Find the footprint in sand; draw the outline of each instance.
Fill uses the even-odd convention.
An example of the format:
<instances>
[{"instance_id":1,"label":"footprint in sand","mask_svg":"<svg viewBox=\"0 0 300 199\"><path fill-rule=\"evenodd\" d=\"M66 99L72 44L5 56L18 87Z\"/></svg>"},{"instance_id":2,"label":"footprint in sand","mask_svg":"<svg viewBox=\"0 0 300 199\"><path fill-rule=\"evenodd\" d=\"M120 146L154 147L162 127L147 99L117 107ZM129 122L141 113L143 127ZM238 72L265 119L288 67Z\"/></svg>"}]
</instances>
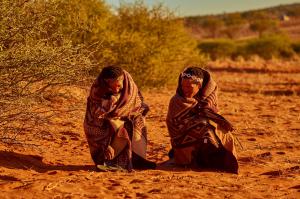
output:
<instances>
[{"instance_id":1,"label":"footprint in sand","mask_svg":"<svg viewBox=\"0 0 300 199\"><path fill-rule=\"evenodd\" d=\"M0 175L0 180L7 181L19 181L21 180L17 178L12 176L6 175Z\"/></svg>"},{"instance_id":2,"label":"footprint in sand","mask_svg":"<svg viewBox=\"0 0 300 199\"><path fill-rule=\"evenodd\" d=\"M121 183L115 180L109 180L112 184L110 185L115 186L120 186L121 184Z\"/></svg>"},{"instance_id":3,"label":"footprint in sand","mask_svg":"<svg viewBox=\"0 0 300 199\"><path fill-rule=\"evenodd\" d=\"M72 131L61 131L60 134L63 135L61 136L65 138L68 137L72 140L79 140L80 136L79 134Z\"/></svg>"},{"instance_id":4,"label":"footprint in sand","mask_svg":"<svg viewBox=\"0 0 300 199\"><path fill-rule=\"evenodd\" d=\"M146 182L143 180L137 179L133 179L130 183L130 184L139 183Z\"/></svg>"},{"instance_id":5,"label":"footprint in sand","mask_svg":"<svg viewBox=\"0 0 300 199\"><path fill-rule=\"evenodd\" d=\"M263 175L267 175L275 177L278 176L287 175L289 174L300 173L300 166L296 166L292 167L284 169L272 171L267 172L260 174Z\"/></svg>"},{"instance_id":6,"label":"footprint in sand","mask_svg":"<svg viewBox=\"0 0 300 199\"><path fill-rule=\"evenodd\" d=\"M238 161L241 162L245 162L246 163L255 161L254 160L254 158L252 157L242 157L238 158Z\"/></svg>"},{"instance_id":7,"label":"footprint in sand","mask_svg":"<svg viewBox=\"0 0 300 199\"><path fill-rule=\"evenodd\" d=\"M50 175L54 175L57 174L57 171L51 171L46 174Z\"/></svg>"},{"instance_id":8,"label":"footprint in sand","mask_svg":"<svg viewBox=\"0 0 300 199\"><path fill-rule=\"evenodd\" d=\"M262 159L268 159L272 158L272 154L269 152L264 152L266 153L259 154L254 157L240 157L238 160L241 162L246 162L244 163L258 161L257 158Z\"/></svg>"},{"instance_id":9,"label":"footprint in sand","mask_svg":"<svg viewBox=\"0 0 300 199\"><path fill-rule=\"evenodd\" d=\"M149 189L148 193L152 193L153 194L157 193L161 193L161 189L157 189L155 188L150 190Z\"/></svg>"},{"instance_id":10,"label":"footprint in sand","mask_svg":"<svg viewBox=\"0 0 300 199\"><path fill-rule=\"evenodd\" d=\"M264 152L266 153L259 154L255 157L262 158L271 158L272 156L273 155L269 152Z\"/></svg>"},{"instance_id":11,"label":"footprint in sand","mask_svg":"<svg viewBox=\"0 0 300 199\"><path fill-rule=\"evenodd\" d=\"M150 195L143 193L136 193L136 198L150 198Z\"/></svg>"}]
</instances>

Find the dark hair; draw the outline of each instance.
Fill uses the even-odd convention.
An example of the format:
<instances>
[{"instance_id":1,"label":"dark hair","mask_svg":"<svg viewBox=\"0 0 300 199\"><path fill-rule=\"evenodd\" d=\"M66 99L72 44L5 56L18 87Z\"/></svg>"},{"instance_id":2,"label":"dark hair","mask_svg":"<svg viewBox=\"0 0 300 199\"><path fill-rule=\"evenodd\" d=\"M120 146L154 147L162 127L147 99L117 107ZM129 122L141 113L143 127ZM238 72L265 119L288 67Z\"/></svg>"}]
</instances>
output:
<instances>
[{"instance_id":1,"label":"dark hair","mask_svg":"<svg viewBox=\"0 0 300 199\"><path fill-rule=\"evenodd\" d=\"M203 69L198 67L189 67L182 72L184 73L189 74L197 77L201 79L204 79L204 76Z\"/></svg>"},{"instance_id":2,"label":"dark hair","mask_svg":"<svg viewBox=\"0 0 300 199\"><path fill-rule=\"evenodd\" d=\"M123 74L123 69L121 67L112 65L111 66L107 66L103 68L100 74L100 77L103 79L115 79L119 77Z\"/></svg>"}]
</instances>

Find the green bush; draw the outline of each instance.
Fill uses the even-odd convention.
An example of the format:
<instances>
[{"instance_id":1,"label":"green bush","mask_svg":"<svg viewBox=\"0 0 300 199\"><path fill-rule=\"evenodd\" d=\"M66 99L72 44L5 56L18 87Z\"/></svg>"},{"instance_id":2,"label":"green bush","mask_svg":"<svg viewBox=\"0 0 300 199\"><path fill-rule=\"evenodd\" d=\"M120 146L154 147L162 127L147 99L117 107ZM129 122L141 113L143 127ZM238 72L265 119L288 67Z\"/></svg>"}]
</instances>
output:
<instances>
[{"instance_id":1,"label":"green bush","mask_svg":"<svg viewBox=\"0 0 300 199\"><path fill-rule=\"evenodd\" d=\"M300 42L295 42L291 44L292 48L294 51L296 53L300 55Z\"/></svg>"},{"instance_id":2,"label":"green bush","mask_svg":"<svg viewBox=\"0 0 300 199\"><path fill-rule=\"evenodd\" d=\"M278 31L279 20L272 18L270 14L268 12L262 11L254 11L251 15L250 24L249 29L255 32L258 32L260 37L262 37L264 33Z\"/></svg>"},{"instance_id":3,"label":"green bush","mask_svg":"<svg viewBox=\"0 0 300 199\"><path fill-rule=\"evenodd\" d=\"M83 45L87 47L90 52L90 58L94 65L90 69L90 73L93 77L97 76L102 67L106 65L116 64L121 66L130 72L139 86L160 86L173 81L183 67L190 63L197 63L203 61L197 50L197 43L187 33L181 20L176 17L173 13L163 6L159 5L149 8L141 1L137 1L131 4L122 4L114 15L102 1L96 0L58 0L59 4L57 9L61 10L59 17L62 25L62 31L65 37L70 36L73 45Z\"/></svg>"},{"instance_id":4,"label":"green bush","mask_svg":"<svg viewBox=\"0 0 300 199\"><path fill-rule=\"evenodd\" d=\"M224 25L224 24L223 20L218 18L219 17L211 16L204 19L201 24L201 27L206 30L209 34L210 37L215 38L216 38L218 34Z\"/></svg>"},{"instance_id":5,"label":"green bush","mask_svg":"<svg viewBox=\"0 0 300 199\"><path fill-rule=\"evenodd\" d=\"M196 42L188 36L184 28L183 22L160 4L149 9L141 0L131 4L125 4L120 7L117 13L113 13L104 1L98 0L2 0L0 6L0 110L0 141L15 141L18 132L24 131L33 132L32 128L48 123L44 120L50 116L43 112L34 112L28 108L38 107L37 102L43 102L43 95L55 86L70 85L77 85L88 79L95 79L103 66L110 64L120 65L130 72L139 86L161 86L169 82L174 82L181 69L190 63L201 63L204 59L199 55Z\"/></svg>"},{"instance_id":6,"label":"green bush","mask_svg":"<svg viewBox=\"0 0 300 199\"><path fill-rule=\"evenodd\" d=\"M214 60L227 57L232 57L235 53L237 48L235 42L232 40L220 39L222 40L214 40L201 42L198 46L198 47L200 50L202 52L209 55L212 60Z\"/></svg>"},{"instance_id":7,"label":"green bush","mask_svg":"<svg viewBox=\"0 0 300 199\"><path fill-rule=\"evenodd\" d=\"M295 55L295 52L299 54L300 50L300 43L291 43L288 37L284 35L278 34L276 35L263 35L262 37L254 39L240 41L228 40L213 40L201 42L198 44L198 48L200 49L202 53L207 54L214 60L222 58L231 58L235 59L237 57L243 57L247 59L254 55L256 55L264 59L271 59L272 57L283 58L290 58Z\"/></svg>"},{"instance_id":8,"label":"green bush","mask_svg":"<svg viewBox=\"0 0 300 199\"><path fill-rule=\"evenodd\" d=\"M180 71L183 67L191 63L198 63L203 61L197 50L197 43L187 34L182 21L176 18L172 12L160 5L155 6L151 8L147 8L140 0L132 4L124 4L119 7L113 30L114 36L112 40L110 50L112 54L110 62L120 65L130 72L139 86L161 86L169 82L175 82Z\"/></svg>"},{"instance_id":9,"label":"green bush","mask_svg":"<svg viewBox=\"0 0 300 199\"><path fill-rule=\"evenodd\" d=\"M246 43L245 48L246 56L257 55L265 59L270 59L273 57L284 58L288 58L292 57L294 53L292 47L291 49L291 44L289 40L286 36L280 35L265 35L260 38L251 40Z\"/></svg>"}]
</instances>

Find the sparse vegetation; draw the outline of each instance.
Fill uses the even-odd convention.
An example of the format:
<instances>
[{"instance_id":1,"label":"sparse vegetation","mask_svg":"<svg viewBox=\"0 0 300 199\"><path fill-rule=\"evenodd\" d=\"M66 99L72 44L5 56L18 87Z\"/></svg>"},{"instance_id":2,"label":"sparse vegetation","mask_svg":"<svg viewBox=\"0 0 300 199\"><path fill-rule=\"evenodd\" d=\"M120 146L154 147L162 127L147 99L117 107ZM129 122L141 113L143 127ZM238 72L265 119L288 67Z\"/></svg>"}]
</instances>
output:
<instances>
[{"instance_id":1,"label":"sparse vegetation","mask_svg":"<svg viewBox=\"0 0 300 199\"><path fill-rule=\"evenodd\" d=\"M218 18L213 16L212 16L205 18L201 23L201 27L207 31L209 36L212 38L216 38L223 27L224 26L224 22Z\"/></svg>"},{"instance_id":2,"label":"sparse vegetation","mask_svg":"<svg viewBox=\"0 0 300 199\"><path fill-rule=\"evenodd\" d=\"M218 40L213 40L201 42L198 46L201 51L202 52L208 54L211 59L214 60L223 58L232 57L233 55L236 51L236 45L234 42L234 41L227 39L220 39Z\"/></svg>"},{"instance_id":3,"label":"sparse vegetation","mask_svg":"<svg viewBox=\"0 0 300 199\"><path fill-rule=\"evenodd\" d=\"M293 51L297 53L299 56L300 54L300 42L294 42L293 44L292 42L292 47Z\"/></svg>"},{"instance_id":4,"label":"sparse vegetation","mask_svg":"<svg viewBox=\"0 0 300 199\"><path fill-rule=\"evenodd\" d=\"M37 102L45 103L45 95L49 93L56 94L52 89L65 85L79 85L86 80L93 79L97 76L101 68L108 64L119 64L132 74L139 86L161 86L174 79L179 71L188 63L200 63L204 60L197 51L197 43L185 31L182 21L178 19L166 8L160 5L149 8L140 0L132 4L123 4L115 15L102 0L55 0L51 1L43 0L3 0L0 5L0 110L0 139L4 142L14 141L21 131L32 131L37 124L41 125L46 123L45 119L56 113L52 111L46 113L36 106Z\"/></svg>"},{"instance_id":5,"label":"sparse vegetation","mask_svg":"<svg viewBox=\"0 0 300 199\"><path fill-rule=\"evenodd\" d=\"M284 36L280 35L266 35L262 37L257 39L249 40L245 46L245 56L249 57L249 56L253 55L257 55L265 59L271 59L272 57L283 58L289 58L293 56L294 52L291 46L291 44L288 38Z\"/></svg>"},{"instance_id":6,"label":"sparse vegetation","mask_svg":"<svg viewBox=\"0 0 300 199\"><path fill-rule=\"evenodd\" d=\"M278 21L277 17L276 19L269 18L271 17L264 12L255 12L251 15L250 22L250 27L249 25L250 30L255 31L253 32L258 32L260 37L262 37L264 33L268 32L266 33L274 32L278 31Z\"/></svg>"},{"instance_id":7,"label":"sparse vegetation","mask_svg":"<svg viewBox=\"0 0 300 199\"><path fill-rule=\"evenodd\" d=\"M237 38L240 36L240 33L243 28L243 25L244 27L246 23L245 19L243 19L240 13L233 13L225 15L224 19L226 27L223 32L230 38L232 39Z\"/></svg>"},{"instance_id":8,"label":"sparse vegetation","mask_svg":"<svg viewBox=\"0 0 300 199\"><path fill-rule=\"evenodd\" d=\"M242 41L236 41L227 39L227 40L223 39L219 40L213 40L200 42L198 46L201 52L208 54L212 60L220 59L225 58L230 58L234 59L237 57L243 57L248 60L251 56L255 55L267 60L273 58L273 57L278 58L282 58L284 59L293 57L297 52L297 44L291 44L289 38L284 35L277 35L265 35L260 38L258 38Z\"/></svg>"},{"instance_id":9,"label":"sparse vegetation","mask_svg":"<svg viewBox=\"0 0 300 199\"><path fill-rule=\"evenodd\" d=\"M256 32L260 35L264 33L277 32L279 31L279 23L284 20L289 18L294 19L299 17L300 4L298 2L294 4L286 5L282 5L270 8L251 11L230 13L228 14L211 15L201 16L193 16L184 18L186 27L194 29L197 33L199 29L203 30L201 37L204 38L222 38L226 37L228 38L235 39L242 38L246 34L247 36L252 35Z\"/></svg>"},{"instance_id":10,"label":"sparse vegetation","mask_svg":"<svg viewBox=\"0 0 300 199\"><path fill-rule=\"evenodd\" d=\"M111 43L112 58L110 62L120 65L130 72L139 86L159 86L175 80L179 71L186 65L192 63L201 63L203 60L197 51L197 42L187 35L181 20L177 19L168 9L160 5L155 6L152 8L147 8L141 1L134 4L123 4L118 10L117 18L115 19L113 32L115 36Z\"/></svg>"},{"instance_id":11,"label":"sparse vegetation","mask_svg":"<svg viewBox=\"0 0 300 199\"><path fill-rule=\"evenodd\" d=\"M52 115L54 111L46 112L35 106L42 98L44 93L54 86L79 83L83 78L85 74L85 69L91 64L83 49L78 46L72 46L71 41L63 36L60 25L55 16L59 14L55 8L55 3L44 1L16 1L4 0L0 5L0 27L0 80L0 107L1 111L0 116L0 137L1 141L10 143L15 141L20 132L31 130L40 124L45 124L47 119L47 115Z\"/></svg>"}]
</instances>

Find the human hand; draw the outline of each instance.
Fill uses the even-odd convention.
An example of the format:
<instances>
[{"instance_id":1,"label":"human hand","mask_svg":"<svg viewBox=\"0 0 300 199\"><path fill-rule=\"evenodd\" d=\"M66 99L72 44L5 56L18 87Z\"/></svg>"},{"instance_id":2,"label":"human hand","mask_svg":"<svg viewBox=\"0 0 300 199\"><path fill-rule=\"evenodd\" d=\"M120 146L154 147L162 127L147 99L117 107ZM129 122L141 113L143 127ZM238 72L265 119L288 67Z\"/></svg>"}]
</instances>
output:
<instances>
[{"instance_id":1,"label":"human hand","mask_svg":"<svg viewBox=\"0 0 300 199\"><path fill-rule=\"evenodd\" d=\"M115 154L114 149L109 145L104 153L106 161L107 160L112 160L114 158Z\"/></svg>"}]
</instances>

